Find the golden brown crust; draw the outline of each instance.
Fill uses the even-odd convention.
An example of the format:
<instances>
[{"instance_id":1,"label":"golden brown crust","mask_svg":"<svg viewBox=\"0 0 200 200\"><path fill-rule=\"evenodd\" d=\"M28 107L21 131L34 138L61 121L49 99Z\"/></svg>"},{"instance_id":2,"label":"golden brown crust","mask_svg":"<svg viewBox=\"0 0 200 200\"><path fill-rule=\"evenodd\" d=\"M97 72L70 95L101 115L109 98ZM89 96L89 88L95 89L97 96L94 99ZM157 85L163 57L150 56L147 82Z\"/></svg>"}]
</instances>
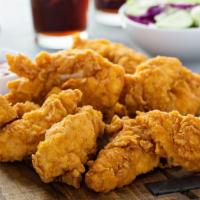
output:
<instances>
[{"instance_id":1,"label":"golden brown crust","mask_svg":"<svg viewBox=\"0 0 200 200\"><path fill-rule=\"evenodd\" d=\"M200 111L200 75L192 73L190 70L186 69L178 59L169 57L156 57L145 62L137 67L136 73L133 75L125 75L125 86L121 96L120 103L125 105L130 115L135 113L137 110L144 111L148 111L156 109L163 111L168 111L177 110L183 114L194 114L198 115Z\"/></svg>"},{"instance_id":2,"label":"golden brown crust","mask_svg":"<svg viewBox=\"0 0 200 200\"><path fill-rule=\"evenodd\" d=\"M22 103L18 103L13 106L17 113L18 118L22 118L22 116L26 113L30 112L39 108L39 105L36 104L32 102L26 101L28 102Z\"/></svg>"},{"instance_id":3,"label":"golden brown crust","mask_svg":"<svg viewBox=\"0 0 200 200\"><path fill-rule=\"evenodd\" d=\"M65 65L65 61L74 62L78 61L80 54L84 54L84 52L71 50L72 51L58 51L60 52L50 54L46 52L40 52L36 57L34 63L28 58L24 55L19 54L17 55L7 55L7 61L10 66L10 70L17 74L21 77L20 79L8 82L8 87L10 91L6 96L9 101L13 104L15 104L18 102L32 101L36 103L42 104L46 96L51 90L54 87L58 86L60 87L63 82L62 76L68 74L68 70L61 73L58 72L58 68Z\"/></svg>"},{"instance_id":4,"label":"golden brown crust","mask_svg":"<svg viewBox=\"0 0 200 200\"><path fill-rule=\"evenodd\" d=\"M0 161L4 162L21 160L25 157L30 155L36 151L37 146L40 141L44 139L45 132L49 128L55 123L60 121L68 114L76 112L78 102L80 101L81 96L81 92L78 90L67 90L60 93L56 95L51 95L44 103L41 108L39 108L31 112L24 114L22 118L11 123L4 127L0 132Z\"/></svg>"},{"instance_id":5,"label":"golden brown crust","mask_svg":"<svg viewBox=\"0 0 200 200\"><path fill-rule=\"evenodd\" d=\"M50 182L56 179L60 181L68 184L78 188L80 187L81 175L85 170L84 165L87 162L90 155L96 153L96 141L98 136L103 133L104 128L104 124L102 120L102 114L94 109L90 106L87 106L80 108L78 113L74 115L70 115L65 118L60 122L51 127L47 132L45 140L39 144L36 154L32 156L33 166L44 182Z\"/></svg>"},{"instance_id":6,"label":"golden brown crust","mask_svg":"<svg viewBox=\"0 0 200 200\"><path fill-rule=\"evenodd\" d=\"M11 55L12 54L8 54L6 55L8 66L9 64L9 70L15 73L20 77L22 77L27 78L31 80L37 77L38 74L40 70L41 69L26 56L22 54L19 54L15 56Z\"/></svg>"},{"instance_id":7,"label":"golden brown crust","mask_svg":"<svg viewBox=\"0 0 200 200\"><path fill-rule=\"evenodd\" d=\"M1 127L5 124L17 118L17 113L16 111L10 104L4 96L0 95L0 127Z\"/></svg>"},{"instance_id":8,"label":"golden brown crust","mask_svg":"<svg viewBox=\"0 0 200 200\"><path fill-rule=\"evenodd\" d=\"M159 158L166 158L168 166L180 166L187 170L199 172L200 170L200 119L191 115L184 116L175 111L168 113L156 110L146 113L138 113L138 116L134 119L130 119L127 117L120 119L115 117L109 128L108 126L106 131L112 134L117 134L98 155L97 160L92 163L90 169L86 175L86 184L92 189L98 192L106 192L118 187L121 187L128 184L135 179L137 175L148 172L159 165Z\"/></svg>"},{"instance_id":9,"label":"golden brown crust","mask_svg":"<svg viewBox=\"0 0 200 200\"><path fill-rule=\"evenodd\" d=\"M81 77L77 78L71 78L64 83L63 86L64 89L72 88L72 89L76 88L81 90L83 94L82 105L92 105L96 109L100 110L105 114L109 108L110 109L118 102L122 89L124 85L124 71L122 67L114 64L108 61L93 51L89 50L84 50L84 54L80 55L76 62L72 62L63 58L65 61L65 65L59 67L59 72L63 72L67 70L70 73L76 73L81 71L82 73ZM62 63L61 57L60 60Z\"/></svg>"},{"instance_id":10,"label":"golden brown crust","mask_svg":"<svg viewBox=\"0 0 200 200\"><path fill-rule=\"evenodd\" d=\"M14 120L22 118L22 117L24 114L36 109L40 107L38 105L31 102L19 103L13 106L11 105L10 104L6 98L6 97L0 95L0 128L2 127L10 122L14 121Z\"/></svg>"},{"instance_id":11,"label":"golden brown crust","mask_svg":"<svg viewBox=\"0 0 200 200\"><path fill-rule=\"evenodd\" d=\"M94 106L94 107L103 111L112 107L117 103L124 84L124 72L123 68L108 61L92 50L73 50L61 51L56 53L50 54L46 52L42 52L36 56L34 64L29 59L22 55L8 56L8 60L12 71L23 77L23 78L9 82L7 87L11 90L6 96L9 101L13 104L19 102L32 101L41 104L44 100L47 94L51 91L53 87L61 87L62 83L67 79L69 80L63 85L63 88L70 88L74 89L76 88L82 90L83 94L82 105L90 104ZM69 78L69 75L83 72L79 79L77 78ZM31 68L33 73L29 73L29 68Z\"/></svg>"},{"instance_id":12,"label":"golden brown crust","mask_svg":"<svg viewBox=\"0 0 200 200\"><path fill-rule=\"evenodd\" d=\"M138 116L138 118L141 118L151 126L150 132L152 139L156 145L155 153L161 157L166 158L169 166L180 166L190 171L200 171L200 149L199 145L200 141L200 119L191 115L181 116L177 111L169 112L171 113L166 113L159 111L152 111L146 114L144 113Z\"/></svg>"},{"instance_id":13,"label":"golden brown crust","mask_svg":"<svg viewBox=\"0 0 200 200\"><path fill-rule=\"evenodd\" d=\"M144 54L136 52L134 50L127 47L121 44L117 43L112 43L111 41L103 39L84 40L79 37L80 36L75 36L74 39L74 43L73 48L78 49L91 49L97 52L101 55L106 58L110 61L116 64L123 66L126 72L131 74L135 72L137 66L146 60L147 58Z\"/></svg>"},{"instance_id":14,"label":"golden brown crust","mask_svg":"<svg viewBox=\"0 0 200 200\"><path fill-rule=\"evenodd\" d=\"M121 187L130 183L135 179L137 175L148 172L152 170L159 165L159 157L154 153L155 145L151 142L151 138L146 132L148 131L148 127L143 124L138 124L132 119L127 118L121 119L117 117L114 117L110 127L107 127L107 132L114 134L116 134L109 144L107 144L104 149L100 151L96 161L92 164L90 170L87 172L85 181L88 187L98 192L107 192L118 187Z\"/></svg>"}]
</instances>

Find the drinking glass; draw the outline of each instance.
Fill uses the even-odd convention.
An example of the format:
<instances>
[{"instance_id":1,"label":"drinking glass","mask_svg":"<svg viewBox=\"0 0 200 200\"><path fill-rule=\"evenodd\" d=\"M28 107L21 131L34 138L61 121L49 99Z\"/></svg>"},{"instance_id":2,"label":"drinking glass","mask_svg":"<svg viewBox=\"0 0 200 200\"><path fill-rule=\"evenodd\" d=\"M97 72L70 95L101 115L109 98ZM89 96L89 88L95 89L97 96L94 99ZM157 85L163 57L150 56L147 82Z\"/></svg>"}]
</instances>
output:
<instances>
[{"instance_id":1,"label":"drinking glass","mask_svg":"<svg viewBox=\"0 0 200 200\"><path fill-rule=\"evenodd\" d=\"M100 23L107 25L114 26L120 26L120 20L118 14L118 9L127 1L125 0L95 0L96 14L96 20Z\"/></svg>"},{"instance_id":2,"label":"drinking glass","mask_svg":"<svg viewBox=\"0 0 200 200\"><path fill-rule=\"evenodd\" d=\"M73 35L79 33L81 38L87 38L87 34L86 30L87 26L87 20L88 0L31 0L32 11L34 28L35 28L36 37L36 41L38 45L45 48L54 49L64 49L71 47L73 40Z\"/></svg>"}]
</instances>

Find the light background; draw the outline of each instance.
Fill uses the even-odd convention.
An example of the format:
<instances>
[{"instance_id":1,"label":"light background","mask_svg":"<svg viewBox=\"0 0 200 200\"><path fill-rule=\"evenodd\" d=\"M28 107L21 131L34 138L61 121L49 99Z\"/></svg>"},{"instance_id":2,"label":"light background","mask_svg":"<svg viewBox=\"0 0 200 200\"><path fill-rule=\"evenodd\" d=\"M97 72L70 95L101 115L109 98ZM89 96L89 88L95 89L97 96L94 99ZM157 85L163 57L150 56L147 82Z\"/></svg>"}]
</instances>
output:
<instances>
[{"instance_id":1,"label":"light background","mask_svg":"<svg viewBox=\"0 0 200 200\"><path fill-rule=\"evenodd\" d=\"M32 22L32 18L30 4L30 0L0 0L0 49L14 50L18 52L24 53L32 57L34 57L39 51L44 50L37 46L34 40L34 32ZM88 32L90 38L106 38L112 40L116 42L121 42L137 50L140 50L130 39L126 33L121 27L117 28L106 26L96 23L95 18L95 13L94 9L93 0L90 0L90 6L88 16L89 16L88 25ZM194 70L200 72L200 63L184 63L188 66Z\"/></svg>"}]
</instances>

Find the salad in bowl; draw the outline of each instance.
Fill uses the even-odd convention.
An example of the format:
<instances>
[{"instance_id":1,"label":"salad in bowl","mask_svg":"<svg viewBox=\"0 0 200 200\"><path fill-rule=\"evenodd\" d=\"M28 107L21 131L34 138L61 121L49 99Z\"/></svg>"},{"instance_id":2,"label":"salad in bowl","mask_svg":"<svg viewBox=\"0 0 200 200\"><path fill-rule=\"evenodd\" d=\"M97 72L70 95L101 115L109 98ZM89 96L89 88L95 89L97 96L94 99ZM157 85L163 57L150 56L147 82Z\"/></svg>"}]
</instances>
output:
<instances>
[{"instance_id":1,"label":"salad in bowl","mask_svg":"<svg viewBox=\"0 0 200 200\"><path fill-rule=\"evenodd\" d=\"M200 0L176 1L165 0L161 1L157 0L129 0L119 9L119 14L121 18L123 28L127 31L130 36L134 41L139 46L147 53L153 56L157 55L170 56L174 56L188 62L200 62Z\"/></svg>"},{"instance_id":2,"label":"salad in bowl","mask_svg":"<svg viewBox=\"0 0 200 200\"><path fill-rule=\"evenodd\" d=\"M135 1L133 0L129 0L126 4L125 12L128 18L133 21L138 23L157 27L162 28L199 28L200 26L200 1L193 1L192 4L190 0L187 4L187 2L177 2L163 1L139 0Z\"/></svg>"}]
</instances>

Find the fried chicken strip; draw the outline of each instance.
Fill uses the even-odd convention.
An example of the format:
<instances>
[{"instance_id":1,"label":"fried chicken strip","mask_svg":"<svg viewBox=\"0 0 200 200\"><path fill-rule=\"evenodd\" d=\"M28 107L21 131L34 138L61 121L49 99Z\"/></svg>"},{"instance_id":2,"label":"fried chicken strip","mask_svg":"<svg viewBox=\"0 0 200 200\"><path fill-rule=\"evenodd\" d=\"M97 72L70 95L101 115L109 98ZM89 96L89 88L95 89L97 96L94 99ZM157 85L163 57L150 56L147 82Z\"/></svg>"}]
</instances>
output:
<instances>
[{"instance_id":1,"label":"fried chicken strip","mask_svg":"<svg viewBox=\"0 0 200 200\"><path fill-rule=\"evenodd\" d=\"M5 97L0 95L0 127L1 127L6 124L16 119L20 119L26 113L36 109L39 108L39 105L35 104L32 102L18 103L12 107Z\"/></svg>"},{"instance_id":2,"label":"fried chicken strip","mask_svg":"<svg viewBox=\"0 0 200 200\"><path fill-rule=\"evenodd\" d=\"M27 101L24 103L18 103L13 106L14 109L16 110L18 118L22 118L22 116L26 113L30 112L39 108L39 105L36 104L32 102Z\"/></svg>"},{"instance_id":3,"label":"fried chicken strip","mask_svg":"<svg viewBox=\"0 0 200 200\"><path fill-rule=\"evenodd\" d=\"M32 80L32 79L36 78L39 73L41 69L37 66L37 64L32 62L28 57L22 54L14 55L11 54L7 54L6 56L8 64L9 64L9 70L15 73L20 77L22 77L27 78Z\"/></svg>"},{"instance_id":4,"label":"fried chicken strip","mask_svg":"<svg viewBox=\"0 0 200 200\"><path fill-rule=\"evenodd\" d=\"M180 166L187 170L199 172L200 170L200 145L199 147L200 139L200 118L192 115L188 115L184 116L175 111L169 113L158 111L152 111L148 113L139 113L137 118L149 124L150 128L149 133L152 139L156 146L155 153L162 158L166 158L169 166Z\"/></svg>"},{"instance_id":5,"label":"fried chicken strip","mask_svg":"<svg viewBox=\"0 0 200 200\"><path fill-rule=\"evenodd\" d=\"M150 136L146 132L148 131L148 127L144 124L137 123L137 121L126 118L121 119L115 116L111 124L107 129L107 132L117 135L111 141L111 142L106 145L104 149L100 151L98 156L96 160L92 163L90 168L86 175L85 179L87 186L97 192L107 192L118 187L121 187L130 183L136 178L136 176L150 171L157 167L159 163L159 157L155 153L155 147L151 140Z\"/></svg>"},{"instance_id":6,"label":"fried chicken strip","mask_svg":"<svg viewBox=\"0 0 200 200\"><path fill-rule=\"evenodd\" d=\"M108 61L98 54L93 51L89 50L84 50L84 56L80 56L80 59L76 63L72 62L71 63L63 58L65 64L59 64L59 69L58 69L60 73L66 72L71 74L76 73L82 71L82 76L79 78L71 78L63 84L63 89L67 89L69 88L74 89L76 88L81 90L83 94L82 101L82 105L91 105L95 108L105 113L115 106L118 101L124 85L124 71L122 67L114 64ZM61 58L60 61L62 63Z\"/></svg>"},{"instance_id":7,"label":"fried chicken strip","mask_svg":"<svg viewBox=\"0 0 200 200\"><path fill-rule=\"evenodd\" d=\"M39 144L36 154L32 156L33 166L43 181L47 183L56 180L63 182L78 188L80 187L81 176L85 171L84 165L88 160L90 156L96 152L96 141L98 137L103 133L104 128L104 124L102 120L102 114L98 111L94 110L91 106L86 106L79 109L78 113L74 115L69 115L60 122L56 124L51 128L47 131L46 136L44 141Z\"/></svg>"},{"instance_id":8,"label":"fried chicken strip","mask_svg":"<svg viewBox=\"0 0 200 200\"><path fill-rule=\"evenodd\" d=\"M80 36L75 36L74 39L74 43L73 48L78 49L91 49L97 52L101 55L106 58L110 61L116 64L123 66L125 69L126 73L130 73L130 74L134 73L137 66L138 65L145 61L147 58L146 56L140 53L134 51L134 50L124 46L124 45L117 43L112 43L111 41L103 39L84 40L79 37Z\"/></svg>"},{"instance_id":9,"label":"fried chicken strip","mask_svg":"<svg viewBox=\"0 0 200 200\"><path fill-rule=\"evenodd\" d=\"M44 137L46 130L50 128L53 124L58 122L62 120L66 115L76 112L77 106L81 98L81 92L78 90L66 90L68 91L63 91L56 95L50 95L44 103L41 108L39 108L31 112L24 114L22 118L11 123L4 127L0 132L0 161L2 162L15 161L19 161L35 152L38 144Z\"/></svg>"},{"instance_id":10,"label":"fried chicken strip","mask_svg":"<svg viewBox=\"0 0 200 200\"><path fill-rule=\"evenodd\" d=\"M0 127L9 122L17 118L17 113L16 111L10 104L4 96L0 95Z\"/></svg>"},{"instance_id":11,"label":"fried chicken strip","mask_svg":"<svg viewBox=\"0 0 200 200\"><path fill-rule=\"evenodd\" d=\"M100 152L96 161L92 165L90 170L86 175L86 184L92 189L98 192L107 192L117 187L121 187L130 183L134 180L136 176L142 173L145 173L153 169L154 167L159 166L159 158L164 158L167 160L168 166L180 166L187 170L191 171L200 172L200 119L191 115L184 116L175 111L168 113L155 110L147 113L138 113L138 116L134 120L126 117L121 119L115 117L112 124L106 130L111 134L116 134L113 140L102 150Z\"/></svg>"},{"instance_id":12,"label":"fried chicken strip","mask_svg":"<svg viewBox=\"0 0 200 200\"><path fill-rule=\"evenodd\" d=\"M83 99L83 105L88 104L88 102L93 102L93 107L101 109L107 109L113 106L118 100L124 84L124 72L123 68L108 61L93 51L91 50L70 50L66 51L62 51L52 54L45 52L41 52L36 58L34 63L19 55L13 56L9 55L8 62L12 71L24 77L20 79L9 82L8 86L11 91L7 96L7 99L14 104L18 102L31 101L38 103L42 102L53 87L57 86L59 87L63 83L67 76L72 75L79 72L83 73L80 79L70 79L64 84L64 88L80 88L84 92ZM33 77L29 73L29 68L31 68L33 72Z\"/></svg>"},{"instance_id":13,"label":"fried chicken strip","mask_svg":"<svg viewBox=\"0 0 200 200\"><path fill-rule=\"evenodd\" d=\"M45 98L48 93L54 86L58 86L61 85L61 81L57 73L53 74L49 72L45 72L41 75L40 73L34 80L30 80L25 78L22 78L8 82L8 87L10 91L6 96L7 100L13 104L13 105L19 102L22 102L31 101L38 104L42 104Z\"/></svg>"},{"instance_id":14,"label":"fried chicken strip","mask_svg":"<svg viewBox=\"0 0 200 200\"><path fill-rule=\"evenodd\" d=\"M148 111L156 109L163 111L167 111L177 110L183 114L193 114L198 115L200 112L200 75L193 73L188 69L184 67L178 59L170 57L156 57L145 62L138 67L134 75L125 75L125 85L121 96L120 101L127 109L130 115L134 114L137 110L144 111Z\"/></svg>"},{"instance_id":15,"label":"fried chicken strip","mask_svg":"<svg viewBox=\"0 0 200 200\"><path fill-rule=\"evenodd\" d=\"M63 62L70 57L70 62L73 60L78 60L80 52L78 51L59 51L59 52L51 54L44 52L39 53L36 57L34 63L26 56L21 54L15 55L7 54L7 61L9 65L11 71L17 74L21 78L8 83L8 87L11 91L6 96L9 102L15 104L19 102L32 101L37 103L42 104L46 96L51 90L54 87L61 86L62 82L63 82L62 77L63 74L57 73L57 69L60 63L57 63L60 57L64 58Z\"/></svg>"},{"instance_id":16,"label":"fried chicken strip","mask_svg":"<svg viewBox=\"0 0 200 200\"><path fill-rule=\"evenodd\" d=\"M35 61L36 62L33 62L26 56L22 54L14 55L8 54L7 56L7 60L9 67L10 71L11 71L17 74L17 75L22 78L8 82L8 87L11 91L6 96L9 102L13 104L15 104L19 102L32 101L40 104L43 103L44 98L49 91L55 86L59 86L61 83L59 76L56 72L56 69L52 67L54 66L48 65L44 65L39 61L43 58L43 61L46 54L45 52L42 52L36 56Z\"/></svg>"}]
</instances>

